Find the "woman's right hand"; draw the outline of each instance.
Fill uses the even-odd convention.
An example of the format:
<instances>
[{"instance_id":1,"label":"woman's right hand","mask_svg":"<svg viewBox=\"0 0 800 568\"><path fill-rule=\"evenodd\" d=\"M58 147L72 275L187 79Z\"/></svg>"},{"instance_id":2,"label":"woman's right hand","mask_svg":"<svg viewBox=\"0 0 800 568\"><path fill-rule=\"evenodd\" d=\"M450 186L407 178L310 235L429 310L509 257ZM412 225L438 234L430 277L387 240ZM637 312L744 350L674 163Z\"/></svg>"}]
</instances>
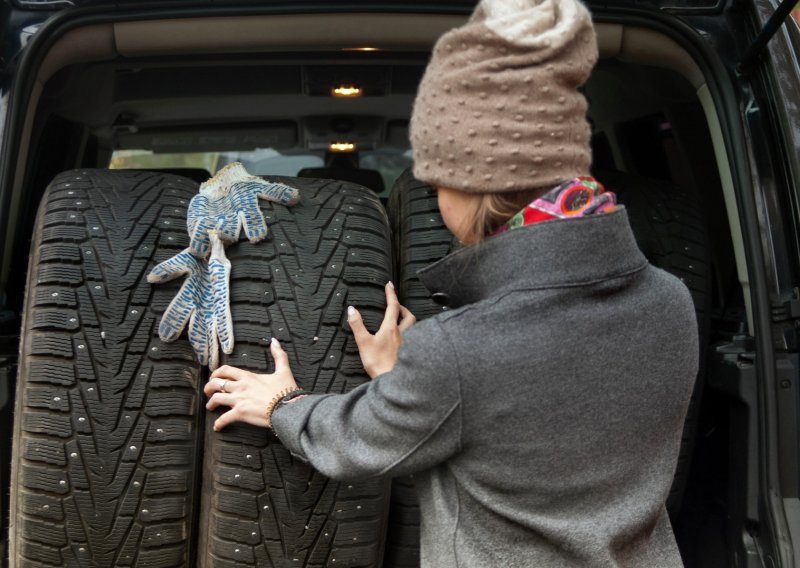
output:
<instances>
[{"instance_id":1,"label":"woman's right hand","mask_svg":"<svg viewBox=\"0 0 800 568\"><path fill-rule=\"evenodd\" d=\"M416 322L416 317L405 307L400 304L392 283L388 282L385 287L387 306L383 323L375 335L371 334L366 328L359 312L352 306L348 307L348 320L355 337L362 363L370 378L374 378L391 370L397 359L397 353L403 342L402 333Z\"/></svg>"}]
</instances>

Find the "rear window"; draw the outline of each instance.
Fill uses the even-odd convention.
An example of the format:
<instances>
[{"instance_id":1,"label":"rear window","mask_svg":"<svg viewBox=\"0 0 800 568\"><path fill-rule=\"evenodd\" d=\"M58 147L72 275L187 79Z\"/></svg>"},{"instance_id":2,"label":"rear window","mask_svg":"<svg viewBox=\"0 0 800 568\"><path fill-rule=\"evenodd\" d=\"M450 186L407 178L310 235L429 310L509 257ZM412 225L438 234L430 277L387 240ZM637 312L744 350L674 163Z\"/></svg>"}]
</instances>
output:
<instances>
[{"instance_id":1,"label":"rear window","mask_svg":"<svg viewBox=\"0 0 800 568\"><path fill-rule=\"evenodd\" d=\"M175 168L200 168L214 172L218 154L214 153L192 153L156 154L150 151L142 150L117 150L113 154L108 168L115 169L152 169Z\"/></svg>"},{"instance_id":2,"label":"rear window","mask_svg":"<svg viewBox=\"0 0 800 568\"><path fill-rule=\"evenodd\" d=\"M304 168L322 168L325 164L323 152L282 152L269 148L249 151L190 153L154 153L148 150L117 150L113 153L109 167L113 169L155 169L178 168L197 168L204 169L213 174L226 165L238 161L253 175L267 175L296 176ZM382 149L360 153L359 164L360 168L377 170L383 179L386 194L403 171L412 165L411 150L393 149Z\"/></svg>"}]
</instances>

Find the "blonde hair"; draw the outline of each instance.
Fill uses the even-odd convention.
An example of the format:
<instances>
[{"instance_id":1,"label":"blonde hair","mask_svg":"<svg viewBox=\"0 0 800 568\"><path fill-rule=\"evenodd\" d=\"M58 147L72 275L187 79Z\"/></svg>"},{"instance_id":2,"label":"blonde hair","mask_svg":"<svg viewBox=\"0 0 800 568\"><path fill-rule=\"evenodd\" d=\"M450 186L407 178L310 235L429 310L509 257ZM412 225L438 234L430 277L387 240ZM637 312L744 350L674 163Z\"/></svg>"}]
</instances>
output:
<instances>
[{"instance_id":1,"label":"blonde hair","mask_svg":"<svg viewBox=\"0 0 800 568\"><path fill-rule=\"evenodd\" d=\"M545 188L530 189L500 193L484 193L469 223L468 239L464 242L474 243L480 241L489 236L513 216L534 200L544 194L548 190Z\"/></svg>"}]
</instances>

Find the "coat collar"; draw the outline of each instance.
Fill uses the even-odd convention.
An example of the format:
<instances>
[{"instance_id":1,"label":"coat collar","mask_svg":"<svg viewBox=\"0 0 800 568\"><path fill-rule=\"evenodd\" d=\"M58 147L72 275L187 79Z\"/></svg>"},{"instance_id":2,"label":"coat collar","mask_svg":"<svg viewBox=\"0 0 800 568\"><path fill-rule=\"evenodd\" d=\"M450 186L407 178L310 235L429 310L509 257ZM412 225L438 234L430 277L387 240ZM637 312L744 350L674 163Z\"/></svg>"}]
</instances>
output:
<instances>
[{"instance_id":1,"label":"coat collar","mask_svg":"<svg viewBox=\"0 0 800 568\"><path fill-rule=\"evenodd\" d=\"M600 215L558 220L529 225L485 240L457 251L418 272L420 279L438 303L454 308L513 290L525 290L571 286L600 281L634 272L647 266L647 261L637 246L624 207L619 207L616 211Z\"/></svg>"}]
</instances>

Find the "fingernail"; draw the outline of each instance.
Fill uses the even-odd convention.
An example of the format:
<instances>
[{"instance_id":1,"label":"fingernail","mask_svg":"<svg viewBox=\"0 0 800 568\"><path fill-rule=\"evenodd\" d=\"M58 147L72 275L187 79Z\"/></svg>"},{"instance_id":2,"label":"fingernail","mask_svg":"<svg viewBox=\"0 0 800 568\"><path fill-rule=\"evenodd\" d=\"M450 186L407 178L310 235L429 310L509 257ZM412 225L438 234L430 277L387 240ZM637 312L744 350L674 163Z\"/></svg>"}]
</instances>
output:
<instances>
[{"instance_id":1,"label":"fingernail","mask_svg":"<svg viewBox=\"0 0 800 568\"><path fill-rule=\"evenodd\" d=\"M281 347L279 340L277 338L273 337L271 340L272 347L273 346L279 348Z\"/></svg>"},{"instance_id":2,"label":"fingernail","mask_svg":"<svg viewBox=\"0 0 800 568\"><path fill-rule=\"evenodd\" d=\"M392 281L388 281L388 286L392 289L396 288L395 287Z\"/></svg>"},{"instance_id":3,"label":"fingernail","mask_svg":"<svg viewBox=\"0 0 800 568\"><path fill-rule=\"evenodd\" d=\"M355 315L356 311L354 307L353 306L349 306L347 309L348 318L352 317Z\"/></svg>"}]
</instances>

